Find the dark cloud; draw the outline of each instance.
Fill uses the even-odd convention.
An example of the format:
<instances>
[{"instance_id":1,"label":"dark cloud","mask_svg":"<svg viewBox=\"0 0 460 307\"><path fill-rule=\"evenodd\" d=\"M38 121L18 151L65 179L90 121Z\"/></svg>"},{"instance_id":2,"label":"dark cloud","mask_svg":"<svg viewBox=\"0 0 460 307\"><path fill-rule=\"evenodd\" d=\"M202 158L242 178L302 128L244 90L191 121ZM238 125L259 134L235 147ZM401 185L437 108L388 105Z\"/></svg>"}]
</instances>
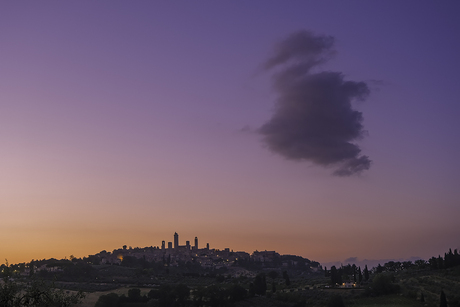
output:
<instances>
[{"instance_id":1,"label":"dark cloud","mask_svg":"<svg viewBox=\"0 0 460 307\"><path fill-rule=\"evenodd\" d=\"M312 67L328 60L335 52L332 47L334 43L334 38L330 36L314 36L311 32L305 31L300 31L290 35L287 39L279 43L275 47L275 54L273 57L266 61L264 66L266 69L270 69L278 65L291 61L298 61L298 64Z\"/></svg>"},{"instance_id":2,"label":"dark cloud","mask_svg":"<svg viewBox=\"0 0 460 307\"><path fill-rule=\"evenodd\" d=\"M258 129L269 149L289 159L296 160L306 160L322 166L332 166L336 168L334 174L340 176L348 176L369 169L371 162L367 156L361 154L361 149L352 142L363 137L365 132L362 124L363 118L362 113L353 109L351 104L352 100L364 100L370 92L365 82L346 81L340 72L320 72L312 73L312 69L330 59L334 52L333 48L334 40L331 36L317 36L307 31L301 31L293 34L276 46L274 56L267 60L264 66L266 70L278 69L273 76L275 90L278 94L275 111L271 119Z\"/></svg>"}]
</instances>

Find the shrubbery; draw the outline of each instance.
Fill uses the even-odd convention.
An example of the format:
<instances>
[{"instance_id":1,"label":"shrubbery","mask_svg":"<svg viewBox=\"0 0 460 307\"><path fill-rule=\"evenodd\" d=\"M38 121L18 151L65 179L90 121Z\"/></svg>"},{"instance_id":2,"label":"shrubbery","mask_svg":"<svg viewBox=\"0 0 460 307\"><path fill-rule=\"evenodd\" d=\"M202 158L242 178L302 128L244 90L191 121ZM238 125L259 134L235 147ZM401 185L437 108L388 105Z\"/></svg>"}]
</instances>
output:
<instances>
[{"instance_id":1,"label":"shrubbery","mask_svg":"<svg viewBox=\"0 0 460 307\"><path fill-rule=\"evenodd\" d=\"M375 275L370 286L367 290L367 294L370 295L375 295L375 296L391 294L399 293L400 291L400 286L394 283L393 280L393 276L387 274L382 273Z\"/></svg>"},{"instance_id":2,"label":"shrubbery","mask_svg":"<svg viewBox=\"0 0 460 307\"><path fill-rule=\"evenodd\" d=\"M10 279L7 275L3 277L3 281L0 285L0 306L5 307L69 307L80 303L84 296L83 292L78 292L75 294L69 294L60 289L55 289L53 285L40 280L34 279L27 284L19 283Z\"/></svg>"}]
</instances>

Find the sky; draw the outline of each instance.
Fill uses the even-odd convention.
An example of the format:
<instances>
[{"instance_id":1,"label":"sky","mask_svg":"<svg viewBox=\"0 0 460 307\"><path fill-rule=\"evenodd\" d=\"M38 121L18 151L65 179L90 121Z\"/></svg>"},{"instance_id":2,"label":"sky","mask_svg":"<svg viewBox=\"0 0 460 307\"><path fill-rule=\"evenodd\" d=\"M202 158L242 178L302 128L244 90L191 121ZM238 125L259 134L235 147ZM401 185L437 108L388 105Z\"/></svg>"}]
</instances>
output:
<instances>
[{"instance_id":1,"label":"sky","mask_svg":"<svg viewBox=\"0 0 460 307\"><path fill-rule=\"evenodd\" d=\"M140 1L13 1L0 3L0 258L15 263L47 258L82 257L126 245L134 247L160 246L162 240L171 241L177 231L181 245L198 237L200 246L238 251L275 250L282 254L295 254L323 263L353 259L390 259L429 258L460 247L460 121L459 1Z\"/></svg>"}]
</instances>

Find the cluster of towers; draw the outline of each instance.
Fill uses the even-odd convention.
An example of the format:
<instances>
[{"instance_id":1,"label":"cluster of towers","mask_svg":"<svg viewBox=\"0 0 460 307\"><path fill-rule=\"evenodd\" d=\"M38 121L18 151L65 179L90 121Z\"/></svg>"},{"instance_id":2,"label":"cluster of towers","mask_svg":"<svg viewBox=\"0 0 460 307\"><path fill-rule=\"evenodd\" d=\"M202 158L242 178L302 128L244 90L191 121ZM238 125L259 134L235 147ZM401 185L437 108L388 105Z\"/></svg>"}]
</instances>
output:
<instances>
[{"instance_id":1,"label":"cluster of towers","mask_svg":"<svg viewBox=\"0 0 460 307\"><path fill-rule=\"evenodd\" d=\"M176 250L184 249L189 250L193 249L194 250L198 250L198 239L196 236L195 239L194 246L192 247L191 248L190 241L186 241L186 245L184 246L180 246L179 243L179 236L176 231L174 234L174 245L173 247L173 242L168 242L168 249L171 250L174 248ZM162 242L161 249L164 250L166 249L165 243L164 239ZM209 243L207 243L207 247L205 248L209 249Z\"/></svg>"}]
</instances>

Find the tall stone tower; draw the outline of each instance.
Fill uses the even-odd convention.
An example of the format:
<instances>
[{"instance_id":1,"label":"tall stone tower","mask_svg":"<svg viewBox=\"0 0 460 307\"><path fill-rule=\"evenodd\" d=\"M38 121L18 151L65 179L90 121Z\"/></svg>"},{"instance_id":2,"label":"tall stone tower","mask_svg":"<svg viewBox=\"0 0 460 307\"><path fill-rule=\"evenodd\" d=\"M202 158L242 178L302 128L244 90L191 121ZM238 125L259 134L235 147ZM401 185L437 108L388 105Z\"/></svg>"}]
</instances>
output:
<instances>
[{"instance_id":1,"label":"tall stone tower","mask_svg":"<svg viewBox=\"0 0 460 307\"><path fill-rule=\"evenodd\" d=\"M179 241L177 232L175 232L174 237L174 249L178 249L179 245Z\"/></svg>"},{"instance_id":2,"label":"tall stone tower","mask_svg":"<svg viewBox=\"0 0 460 307\"><path fill-rule=\"evenodd\" d=\"M195 247L194 247L197 251L198 249L198 239L199 238L195 237Z\"/></svg>"}]
</instances>

